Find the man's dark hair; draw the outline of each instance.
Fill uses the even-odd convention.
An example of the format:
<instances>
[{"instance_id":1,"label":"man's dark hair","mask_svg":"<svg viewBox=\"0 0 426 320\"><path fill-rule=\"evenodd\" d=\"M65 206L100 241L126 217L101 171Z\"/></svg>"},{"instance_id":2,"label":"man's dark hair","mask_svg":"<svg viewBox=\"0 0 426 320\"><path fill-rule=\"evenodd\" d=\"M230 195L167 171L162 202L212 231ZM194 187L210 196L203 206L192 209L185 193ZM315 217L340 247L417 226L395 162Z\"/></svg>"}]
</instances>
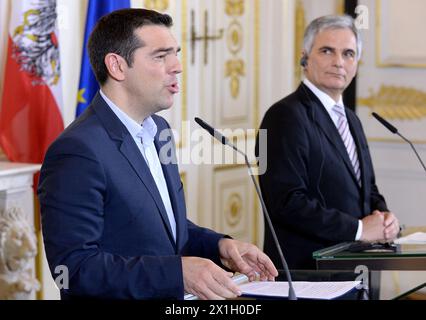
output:
<instances>
[{"instance_id":1,"label":"man's dark hair","mask_svg":"<svg viewBox=\"0 0 426 320\"><path fill-rule=\"evenodd\" d=\"M119 55L124 58L128 65L131 67L133 63L133 54L135 50L146 45L135 35L134 31L142 26L151 25L162 25L169 28L173 25L173 20L169 15L146 9L121 9L104 16L98 21L89 38L88 43L88 51L91 65L95 76L100 85L106 84L108 76L108 71L104 62L105 56L109 53L114 53Z\"/></svg>"}]
</instances>

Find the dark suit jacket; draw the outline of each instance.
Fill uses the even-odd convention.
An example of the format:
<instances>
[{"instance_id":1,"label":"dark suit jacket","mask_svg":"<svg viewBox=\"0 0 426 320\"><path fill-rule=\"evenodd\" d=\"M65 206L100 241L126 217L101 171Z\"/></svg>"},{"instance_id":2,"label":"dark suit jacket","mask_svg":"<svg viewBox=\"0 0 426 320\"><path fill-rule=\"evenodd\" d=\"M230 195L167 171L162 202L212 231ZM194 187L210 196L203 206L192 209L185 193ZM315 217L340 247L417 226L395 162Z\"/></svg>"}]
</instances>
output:
<instances>
[{"instance_id":1,"label":"dark suit jacket","mask_svg":"<svg viewBox=\"0 0 426 320\"><path fill-rule=\"evenodd\" d=\"M358 185L352 165L339 133L328 113L317 97L302 83L297 91L276 103L266 112L260 128L267 129L267 172L259 177L262 192L284 254L290 267L294 269L315 268L312 252L343 241L354 241L358 225L358 221L376 209L387 210L384 198L379 194L367 143L361 124L355 113L348 109L346 111L350 129L355 141L361 168L362 188ZM281 265L269 228L266 228L264 250L277 265Z\"/></svg>"},{"instance_id":2,"label":"dark suit jacket","mask_svg":"<svg viewBox=\"0 0 426 320\"><path fill-rule=\"evenodd\" d=\"M85 113L70 125L48 150L41 171L38 193L40 199L44 240L48 260L53 277L57 276L54 269L59 265L65 265L69 271L69 289L60 291L63 297L132 298L184 298L181 255L189 255L210 258L219 264L218 242L223 236L210 230L199 227L187 220L183 188L176 163L162 165L175 216L177 228L177 243L174 242L166 212L154 180L144 159L129 132L98 93ZM164 156L174 155L174 143L170 135L166 141L160 141L158 134L170 128L163 118L153 115L158 131L155 142L158 151L164 145L167 152L159 155L161 160Z\"/></svg>"}]
</instances>

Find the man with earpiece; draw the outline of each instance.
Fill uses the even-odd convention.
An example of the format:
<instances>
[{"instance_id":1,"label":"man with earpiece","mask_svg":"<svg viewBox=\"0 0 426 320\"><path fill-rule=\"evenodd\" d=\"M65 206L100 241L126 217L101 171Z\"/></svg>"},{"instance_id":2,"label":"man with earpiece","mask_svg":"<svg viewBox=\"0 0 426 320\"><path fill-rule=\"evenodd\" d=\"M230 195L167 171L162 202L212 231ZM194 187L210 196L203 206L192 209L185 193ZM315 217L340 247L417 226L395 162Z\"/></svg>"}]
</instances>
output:
<instances>
[{"instance_id":1,"label":"man with earpiece","mask_svg":"<svg viewBox=\"0 0 426 320\"><path fill-rule=\"evenodd\" d=\"M360 121L354 112L343 106L342 94L356 74L362 47L360 36L352 18L348 16L323 16L312 21L305 31L303 51L301 61L305 78L296 91L273 105L266 113L260 127L267 130L267 171L259 177L262 192L281 246L291 269L310 269L315 268L312 252L345 241L361 240L366 241L393 240L399 232L399 223L394 214L390 212L383 197L376 186L374 171L365 135ZM265 232L264 250L277 265L280 261L271 233L267 228ZM257 142L256 151L260 147Z\"/></svg>"}]
</instances>

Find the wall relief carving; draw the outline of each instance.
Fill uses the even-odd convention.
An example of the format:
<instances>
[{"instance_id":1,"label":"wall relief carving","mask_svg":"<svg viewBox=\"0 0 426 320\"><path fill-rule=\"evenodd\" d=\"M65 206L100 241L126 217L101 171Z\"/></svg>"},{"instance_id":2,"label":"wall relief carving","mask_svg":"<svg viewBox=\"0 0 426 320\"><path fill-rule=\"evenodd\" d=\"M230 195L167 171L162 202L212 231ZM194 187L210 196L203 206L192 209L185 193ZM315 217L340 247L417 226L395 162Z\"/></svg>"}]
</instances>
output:
<instances>
[{"instance_id":1,"label":"wall relief carving","mask_svg":"<svg viewBox=\"0 0 426 320\"><path fill-rule=\"evenodd\" d=\"M9 299L29 299L33 290L39 290L39 283L33 274L33 259L37 252L37 243L33 227L29 224L21 210L17 208L10 208L9 210L0 210L0 300Z\"/></svg>"}]
</instances>

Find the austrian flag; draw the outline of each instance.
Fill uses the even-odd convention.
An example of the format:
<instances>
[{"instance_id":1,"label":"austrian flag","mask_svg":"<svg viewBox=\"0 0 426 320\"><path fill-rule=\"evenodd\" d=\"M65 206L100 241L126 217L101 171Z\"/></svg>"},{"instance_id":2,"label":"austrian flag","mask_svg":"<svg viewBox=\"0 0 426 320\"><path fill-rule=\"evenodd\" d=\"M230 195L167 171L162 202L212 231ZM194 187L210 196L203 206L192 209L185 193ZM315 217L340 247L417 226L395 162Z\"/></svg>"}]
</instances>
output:
<instances>
[{"instance_id":1,"label":"austrian flag","mask_svg":"<svg viewBox=\"0 0 426 320\"><path fill-rule=\"evenodd\" d=\"M41 163L48 147L63 129L61 79L61 74L57 28L56 0L13 0L11 18L9 30L8 48L4 80L4 87L0 110L0 144L9 160L16 162Z\"/></svg>"}]
</instances>

